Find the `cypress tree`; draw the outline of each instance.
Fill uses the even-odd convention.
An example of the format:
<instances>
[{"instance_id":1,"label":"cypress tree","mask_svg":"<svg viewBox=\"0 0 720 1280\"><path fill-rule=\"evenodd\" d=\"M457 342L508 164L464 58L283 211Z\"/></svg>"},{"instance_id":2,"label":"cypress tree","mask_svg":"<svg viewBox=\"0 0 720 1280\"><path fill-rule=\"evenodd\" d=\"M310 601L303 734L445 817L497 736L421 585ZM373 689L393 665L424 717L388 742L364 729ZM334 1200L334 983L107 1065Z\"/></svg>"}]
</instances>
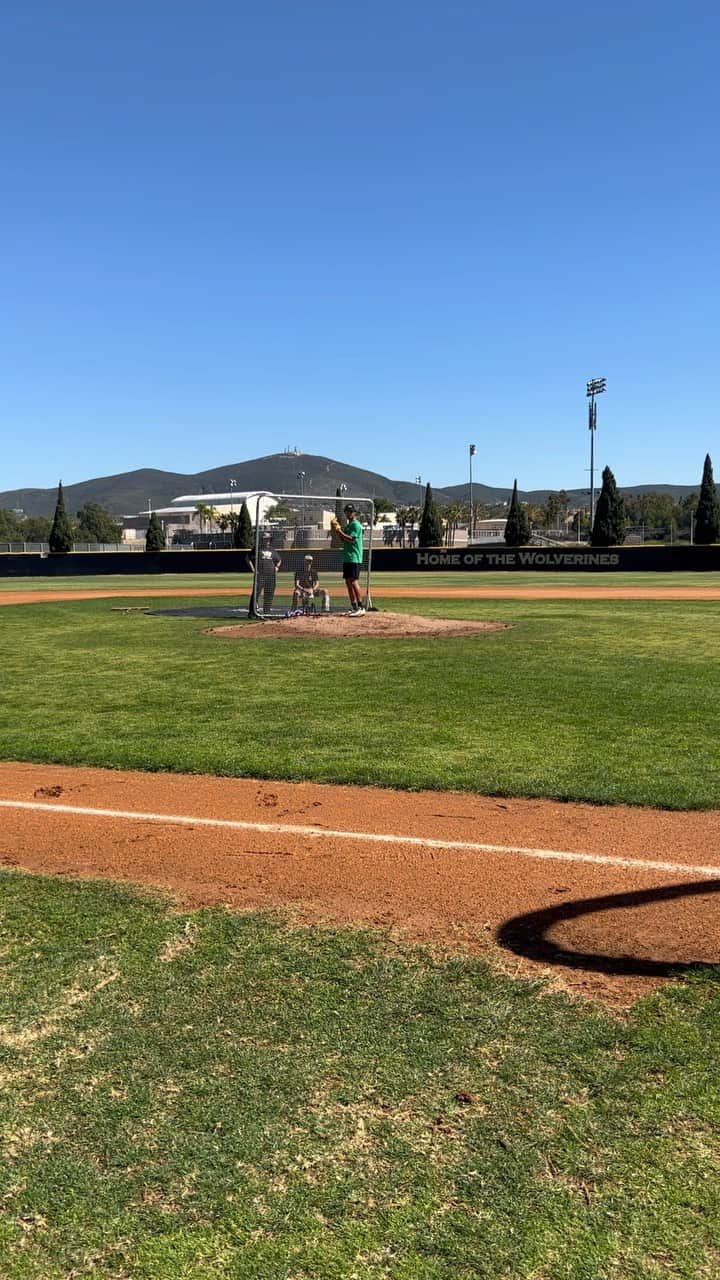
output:
<instances>
[{"instance_id":1,"label":"cypress tree","mask_svg":"<svg viewBox=\"0 0 720 1280\"><path fill-rule=\"evenodd\" d=\"M511 501L506 522L504 537L507 546L522 546L529 542L531 532L529 518L525 509L521 505L518 498L517 479L515 479Z\"/></svg>"},{"instance_id":2,"label":"cypress tree","mask_svg":"<svg viewBox=\"0 0 720 1280\"><path fill-rule=\"evenodd\" d=\"M157 513L152 512L150 518L146 534L145 549L146 552L156 552L164 550L166 546L165 534Z\"/></svg>"},{"instance_id":3,"label":"cypress tree","mask_svg":"<svg viewBox=\"0 0 720 1280\"><path fill-rule=\"evenodd\" d=\"M248 508L244 499L240 511L234 523L233 530L233 547L237 549L244 549L251 548L253 544L253 539L252 524Z\"/></svg>"},{"instance_id":4,"label":"cypress tree","mask_svg":"<svg viewBox=\"0 0 720 1280\"><path fill-rule=\"evenodd\" d=\"M720 505L714 480L710 456L706 454L699 498L695 516L694 542L698 544L705 545L720 541Z\"/></svg>"},{"instance_id":5,"label":"cypress tree","mask_svg":"<svg viewBox=\"0 0 720 1280\"><path fill-rule=\"evenodd\" d=\"M49 545L52 553L67 553L73 550L73 531L65 506L62 482L59 481L57 498L52 527L49 538Z\"/></svg>"},{"instance_id":6,"label":"cypress tree","mask_svg":"<svg viewBox=\"0 0 720 1280\"><path fill-rule=\"evenodd\" d=\"M432 494L431 486L428 482L426 488L424 505L419 527L419 547L437 547L443 545L443 528L441 518Z\"/></svg>"},{"instance_id":7,"label":"cypress tree","mask_svg":"<svg viewBox=\"0 0 720 1280\"><path fill-rule=\"evenodd\" d=\"M604 547L622 544L626 538L627 524L623 499L617 489L615 478L610 468L606 465L602 474L602 488L598 499L590 541L592 546Z\"/></svg>"}]
</instances>

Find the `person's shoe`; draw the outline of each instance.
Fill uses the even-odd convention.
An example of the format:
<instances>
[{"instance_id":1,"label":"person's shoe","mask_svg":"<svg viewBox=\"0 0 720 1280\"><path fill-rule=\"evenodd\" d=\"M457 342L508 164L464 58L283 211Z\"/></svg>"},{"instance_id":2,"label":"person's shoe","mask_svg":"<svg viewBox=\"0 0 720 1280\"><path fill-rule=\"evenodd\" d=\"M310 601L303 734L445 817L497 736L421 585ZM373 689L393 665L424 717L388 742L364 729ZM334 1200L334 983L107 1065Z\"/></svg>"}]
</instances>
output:
<instances>
[{"instance_id":1,"label":"person's shoe","mask_svg":"<svg viewBox=\"0 0 720 1280\"><path fill-rule=\"evenodd\" d=\"M363 606L359 606L356 610L354 610L353 616L361 616L365 615L366 611Z\"/></svg>"}]
</instances>

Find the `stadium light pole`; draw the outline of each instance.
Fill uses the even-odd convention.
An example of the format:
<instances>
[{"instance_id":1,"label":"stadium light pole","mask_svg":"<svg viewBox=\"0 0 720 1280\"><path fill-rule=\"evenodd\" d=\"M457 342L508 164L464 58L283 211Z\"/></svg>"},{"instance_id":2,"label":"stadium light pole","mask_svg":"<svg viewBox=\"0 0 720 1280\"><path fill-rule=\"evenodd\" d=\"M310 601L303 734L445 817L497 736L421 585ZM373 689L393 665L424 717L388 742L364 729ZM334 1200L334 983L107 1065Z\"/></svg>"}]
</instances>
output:
<instances>
[{"instance_id":1,"label":"stadium light pole","mask_svg":"<svg viewBox=\"0 0 720 1280\"><path fill-rule=\"evenodd\" d=\"M301 493L302 523L305 528L305 507L304 484L306 472L301 471L297 474L297 478L300 483Z\"/></svg>"},{"instance_id":2,"label":"stadium light pole","mask_svg":"<svg viewBox=\"0 0 720 1280\"><path fill-rule=\"evenodd\" d=\"M597 413L595 401L595 397L606 390L606 377L589 380L586 385L586 394L589 398L588 413L588 425L590 433L590 485L591 489L590 520L590 528L591 536L594 523L595 501L594 472L594 438L597 425Z\"/></svg>"},{"instance_id":3,"label":"stadium light pole","mask_svg":"<svg viewBox=\"0 0 720 1280\"><path fill-rule=\"evenodd\" d=\"M475 444L469 444L469 492L470 510L469 533L469 539L472 540L474 532L474 518L473 495L473 480L472 461L473 457L476 453L476 448Z\"/></svg>"},{"instance_id":4,"label":"stadium light pole","mask_svg":"<svg viewBox=\"0 0 720 1280\"><path fill-rule=\"evenodd\" d=\"M422 491L422 478L420 474L415 477L415 482L419 487L419 504L421 508L423 504Z\"/></svg>"},{"instance_id":5,"label":"stadium light pole","mask_svg":"<svg viewBox=\"0 0 720 1280\"><path fill-rule=\"evenodd\" d=\"M237 487L237 483L236 479L229 479L230 497L231 498L230 505L230 514L232 515L234 511L233 501L234 499L234 491Z\"/></svg>"}]
</instances>

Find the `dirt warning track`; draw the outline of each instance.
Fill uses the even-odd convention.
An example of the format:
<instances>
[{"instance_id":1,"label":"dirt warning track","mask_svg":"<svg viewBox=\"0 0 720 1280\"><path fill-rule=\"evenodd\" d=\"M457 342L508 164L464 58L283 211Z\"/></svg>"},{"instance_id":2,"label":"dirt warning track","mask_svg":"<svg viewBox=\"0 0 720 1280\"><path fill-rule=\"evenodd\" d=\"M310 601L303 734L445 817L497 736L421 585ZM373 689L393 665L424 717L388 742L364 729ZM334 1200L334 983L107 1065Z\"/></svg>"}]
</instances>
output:
<instances>
[{"instance_id":1,"label":"dirt warning track","mask_svg":"<svg viewBox=\"0 0 720 1280\"><path fill-rule=\"evenodd\" d=\"M372 600L395 599L481 599L616 600L720 601L720 581L717 587L614 586L610 584L573 586L554 585L530 586L526 584L493 586L486 582L477 586L443 586L429 585L395 586L385 585L376 578L372 585ZM49 602L96 599L125 599L231 597L240 605L247 605L249 593L247 582L240 582L237 588L159 587L135 588L55 589L38 591L24 590L0 591L0 605L37 604Z\"/></svg>"},{"instance_id":2,"label":"dirt warning track","mask_svg":"<svg viewBox=\"0 0 720 1280\"><path fill-rule=\"evenodd\" d=\"M720 812L682 813L499 799L447 792L407 793L378 789L164 774L142 774L46 765L0 764L0 865L51 874L107 878L161 888L185 906L224 904L236 909L280 910L298 922L367 925L425 943L482 953L514 973L548 976L573 991L624 1005L688 965L720 962Z\"/></svg>"}]
</instances>

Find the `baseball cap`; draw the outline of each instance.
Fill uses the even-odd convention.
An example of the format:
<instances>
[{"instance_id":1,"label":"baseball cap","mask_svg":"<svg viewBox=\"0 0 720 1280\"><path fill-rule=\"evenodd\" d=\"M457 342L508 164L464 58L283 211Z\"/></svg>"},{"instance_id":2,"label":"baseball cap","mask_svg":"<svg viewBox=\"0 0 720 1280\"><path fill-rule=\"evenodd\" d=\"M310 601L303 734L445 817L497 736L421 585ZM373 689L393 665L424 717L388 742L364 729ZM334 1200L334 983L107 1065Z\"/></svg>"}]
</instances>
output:
<instances>
[{"instance_id":1,"label":"baseball cap","mask_svg":"<svg viewBox=\"0 0 720 1280\"><path fill-rule=\"evenodd\" d=\"M312 555L309 554L304 557L305 561L312 561L313 559Z\"/></svg>"},{"instance_id":2,"label":"baseball cap","mask_svg":"<svg viewBox=\"0 0 720 1280\"><path fill-rule=\"evenodd\" d=\"M352 503L347 503L343 509L346 512L355 512L356 509Z\"/></svg>"}]
</instances>

